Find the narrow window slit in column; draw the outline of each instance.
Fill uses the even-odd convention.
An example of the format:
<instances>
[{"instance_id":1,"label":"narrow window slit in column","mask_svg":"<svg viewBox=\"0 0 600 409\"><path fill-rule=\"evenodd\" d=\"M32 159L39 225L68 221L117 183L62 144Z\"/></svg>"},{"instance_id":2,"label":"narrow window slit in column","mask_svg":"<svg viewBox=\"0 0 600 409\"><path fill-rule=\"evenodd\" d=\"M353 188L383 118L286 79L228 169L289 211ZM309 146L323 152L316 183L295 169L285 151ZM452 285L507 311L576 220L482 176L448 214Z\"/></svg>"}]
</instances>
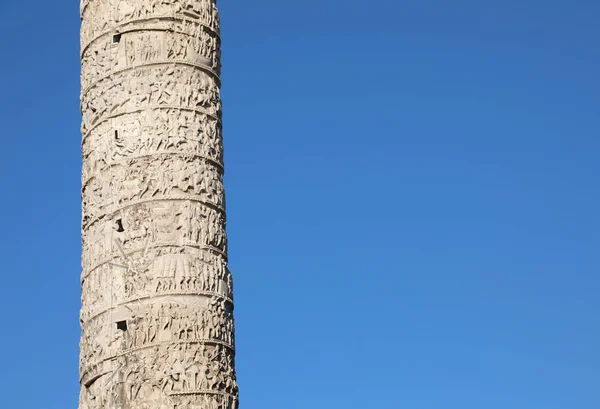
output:
<instances>
[{"instance_id":1,"label":"narrow window slit in column","mask_svg":"<svg viewBox=\"0 0 600 409\"><path fill-rule=\"evenodd\" d=\"M123 331L123 332L127 331L127 322L125 321L120 321L115 325L117 325L117 329Z\"/></svg>"}]
</instances>

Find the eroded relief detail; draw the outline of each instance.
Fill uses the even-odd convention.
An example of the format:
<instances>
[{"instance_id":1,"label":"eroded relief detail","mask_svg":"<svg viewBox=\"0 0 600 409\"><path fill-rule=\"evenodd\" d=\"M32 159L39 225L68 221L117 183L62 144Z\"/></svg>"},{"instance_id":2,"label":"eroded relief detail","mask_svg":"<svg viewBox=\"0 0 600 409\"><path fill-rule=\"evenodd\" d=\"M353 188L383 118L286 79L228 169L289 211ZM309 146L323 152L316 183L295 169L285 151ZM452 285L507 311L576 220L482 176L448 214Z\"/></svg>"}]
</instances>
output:
<instances>
[{"instance_id":1,"label":"eroded relief detail","mask_svg":"<svg viewBox=\"0 0 600 409\"><path fill-rule=\"evenodd\" d=\"M81 46L84 51L90 43L116 30L121 33L137 29L146 29L150 27L157 27L164 30L175 29L187 24L201 25L218 37L220 30L220 21L218 11L214 0L83 0L81 6L82 21L81 36Z\"/></svg>"},{"instance_id":2,"label":"eroded relief detail","mask_svg":"<svg viewBox=\"0 0 600 409\"><path fill-rule=\"evenodd\" d=\"M82 185L82 287L80 375L81 383L80 409L238 409L238 390L235 372L235 344L233 310L233 282L227 261L227 249L220 86L220 22L215 0L81 0L80 7L82 19L81 35Z\"/></svg>"},{"instance_id":3,"label":"eroded relief detail","mask_svg":"<svg viewBox=\"0 0 600 409\"><path fill-rule=\"evenodd\" d=\"M214 76L210 75L191 63L183 63L169 62L117 72L112 76L104 77L89 88L83 88L81 98L83 120L82 125L82 132L85 139L89 132L107 121L116 119L128 113L137 113L151 108L153 111L167 108L182 109L199 112L218 120L221 116L221 108L219 82Z\"/></svg>"},{"instance_id":4,"label":"eroded relief detail","mask_svg":"<svg viewBox=\"0 0 600 409\"><path fill-rule=\"evenodd\" d=\"M201 26L187 25L180 27L180 31L169 31L141 30L112 35L98 40L91 44L82 54L82 66L89 69L82 73L82 87L84 91L88 89L102 79L114 73L137 67L164 64L175 62L192 64L214 77L218 75L219 65L218 38L207 31Z\"/></svg>"}]
</instances>

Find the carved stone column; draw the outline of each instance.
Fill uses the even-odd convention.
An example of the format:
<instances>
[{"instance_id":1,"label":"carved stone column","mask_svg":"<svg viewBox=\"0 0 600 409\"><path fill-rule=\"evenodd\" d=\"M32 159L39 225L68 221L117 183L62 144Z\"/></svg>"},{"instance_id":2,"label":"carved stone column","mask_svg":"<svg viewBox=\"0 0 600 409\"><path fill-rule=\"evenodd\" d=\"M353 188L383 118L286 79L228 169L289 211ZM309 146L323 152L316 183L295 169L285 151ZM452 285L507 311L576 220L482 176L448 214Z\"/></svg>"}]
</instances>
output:
<instances>
[{"instance_id":1,"label":"carved stone column","mask_svg":"<svg viewBox=\"0 0 600 409\"><path fill-rule=\"evenodd\" d=\"M227 260L220 87L219 16L214 0L81 0L81 87L83 176L82 181L82 287L80 380L81 384L80 409L236 409L238 393L234 365L233 287Z\"/></svg>"}]
</instances>

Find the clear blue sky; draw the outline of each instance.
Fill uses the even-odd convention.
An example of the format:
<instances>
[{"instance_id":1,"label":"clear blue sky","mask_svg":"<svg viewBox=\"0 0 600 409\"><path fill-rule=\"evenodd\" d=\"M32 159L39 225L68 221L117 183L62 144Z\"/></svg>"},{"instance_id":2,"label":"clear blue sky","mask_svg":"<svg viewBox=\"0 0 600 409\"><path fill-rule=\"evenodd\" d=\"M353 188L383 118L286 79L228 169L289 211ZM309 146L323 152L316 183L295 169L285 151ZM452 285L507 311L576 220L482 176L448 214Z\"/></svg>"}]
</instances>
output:
<instances>
[{"instance_id":1,"label":"clear blue sky","mask_svg":"<svg viewBox=\"0 0 600 409\"><path fill-rule=\"evenodd\" d=\"M223 88L231 266L236 278L237 359L242 409L402 409L600 409L600 252L599 186L600 2L579 0L432 1L350 0L221 0L224 50ZM2 366L0 388L3 409L75 409L78 395L80 171L78 1L2 1L0 8L2 158L0 165L2 228Z\"/></svg>"}]
</instances>

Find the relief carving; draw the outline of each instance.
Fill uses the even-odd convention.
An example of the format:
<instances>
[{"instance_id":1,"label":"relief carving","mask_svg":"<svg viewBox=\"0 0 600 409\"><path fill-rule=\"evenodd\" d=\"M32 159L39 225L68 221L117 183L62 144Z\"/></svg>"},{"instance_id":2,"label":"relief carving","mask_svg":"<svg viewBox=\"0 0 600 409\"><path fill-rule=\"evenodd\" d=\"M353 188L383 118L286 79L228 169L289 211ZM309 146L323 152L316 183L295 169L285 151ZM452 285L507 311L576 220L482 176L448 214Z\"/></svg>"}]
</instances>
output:
<instances>
[{"instance_id":1,"label":"relief carving","mask_svg":"<svg viewBox=\"0 0 600 409\"><path fill-rule=\"evenodd\" d=\"M227 264L227 252L220 86L220 22L215 0L80 0L81 17L82 205L82 244L80 373L81 379L80 409L238 409L238 389L234 365L233 280Z\"/></svg>"},{"instance_id":2,"label":"relief carving","mask_svg":"<svg viewBox=\"0 0 600 409\"><path fill-rule=\"evenodd\" d=\"M159 156L161 157L144 157L123 162L98 173L83 185L82 198L84 204L83 215L83 222L84 228L98 219L99 215L122 210L127 207L146 201L166 200L171 198L192 199L224 211L224 189L221 169L210 163L194 158ZM157 216L164 218L159 209L156 209Z\"/></svg>"},{"instance_id":3,"label":"relief carving","mask_svg":"<svg viewBox=\"0 0 600 409\"><path fill-rule=\"evenodd\" d=\"M130 113L142 111L148 108L173 107L195 110L205 113L215 118L221 118L221 107L219 85L214 77L192 66L186 65L167 64L135 69L133 72L120 72L95 84L91 88L82 90L82 109L83 115L82 132L85 137L88 132L103 121Z\"/></svg>"},{"instance_id":4,"label":"relief carving","mask_svg":"<svg viewBox=\"0 0 600 409\"><path fill-rule=\"evenodd\" d=\"M135 0L119 0L116 5L114 0L88 0L82 7L81 45L83 49L99 37L105 34L112 29L118 28L120 32L124 32L133 27L151 28L153 24L159 28L168 29L160 19L162 17L176 20L176 24L201 25L218 35L220 31L220 20L217 8L213 0L147 0L143 1ZM86 18L92 14L95 18Z\"/></svg>"},{"instance_id":5,"label":"relief carving","mask_svg":"<svg viewBox=\"0 0 600 409\"><path fill-rule=\"evenodd\" d=\"M127 402L140 408L150 407L192 407L205 408L207 404L216 409L236 409L238 388L233 367L233 354L230 349L219 345L209 345L175 344L166 346L162 344L132 353L128 359L116 358L106 362L110 364L93 368L107 371L82 390L80 398L80 406L91 409L103 409L107 407L116 407L120 403ZM183 403L186 406L176 406Z\"/></svg>"}]
</instances>

